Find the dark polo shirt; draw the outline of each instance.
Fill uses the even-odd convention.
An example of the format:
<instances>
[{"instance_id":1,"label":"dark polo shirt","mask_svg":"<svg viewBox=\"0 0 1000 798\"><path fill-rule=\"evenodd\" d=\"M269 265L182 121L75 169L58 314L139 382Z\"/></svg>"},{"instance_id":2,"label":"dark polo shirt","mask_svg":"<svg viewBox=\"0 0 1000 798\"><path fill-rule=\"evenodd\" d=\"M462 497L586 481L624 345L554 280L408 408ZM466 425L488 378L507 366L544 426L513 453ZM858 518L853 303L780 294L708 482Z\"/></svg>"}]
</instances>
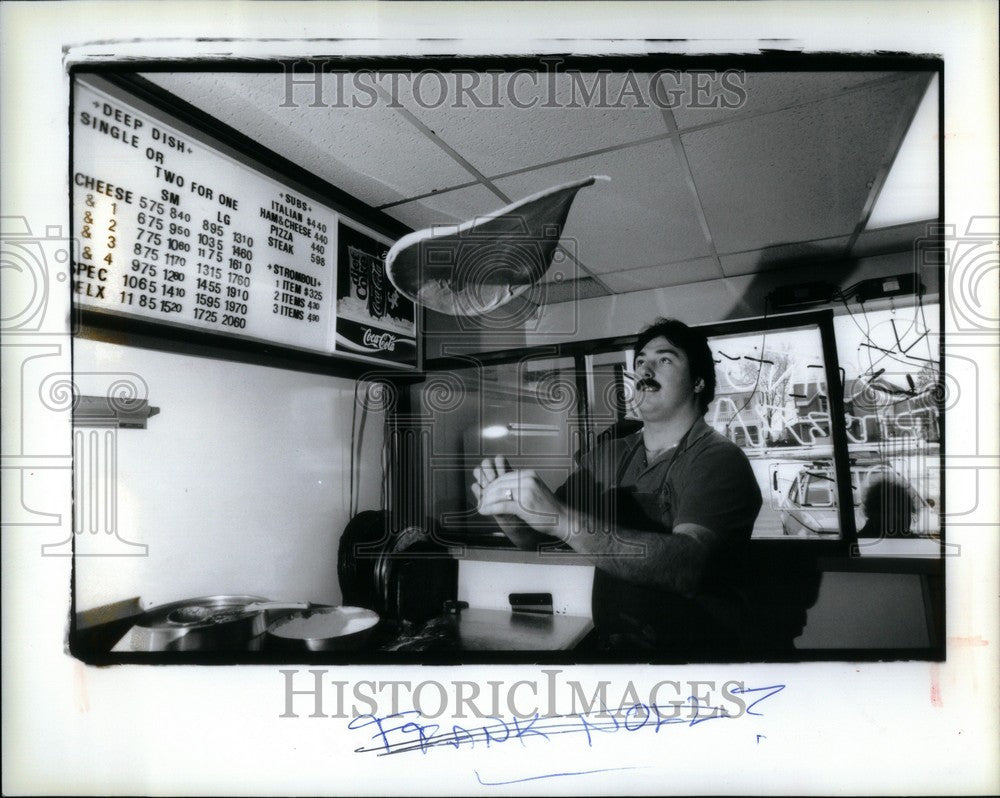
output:
<instances>
[{"instance_id":1,"label":"dark polo shirt","mask_svg":"<svg viewBox=\"0 0 1000 798\"><path fill-rule=\"evenodd\" d=\"M598 559L592 599L595 625L601 648L628 651L655 651L687 657L738 656L742 603L741 581L748 542L763 500L746 455L737 446L699 418L678 445L647 464L641 431L620 439L607 441L582 457L580 466L558 493L570 505L580 507L598 520L598 534L612 534L615 529L635 529L670 535L677 524L693 523L717 532L720 540L710 553L705 576L694 595L689 596L621 580L604 570ZM637 549L632 556L645 556Z\"/></svg>"}]
</instances>

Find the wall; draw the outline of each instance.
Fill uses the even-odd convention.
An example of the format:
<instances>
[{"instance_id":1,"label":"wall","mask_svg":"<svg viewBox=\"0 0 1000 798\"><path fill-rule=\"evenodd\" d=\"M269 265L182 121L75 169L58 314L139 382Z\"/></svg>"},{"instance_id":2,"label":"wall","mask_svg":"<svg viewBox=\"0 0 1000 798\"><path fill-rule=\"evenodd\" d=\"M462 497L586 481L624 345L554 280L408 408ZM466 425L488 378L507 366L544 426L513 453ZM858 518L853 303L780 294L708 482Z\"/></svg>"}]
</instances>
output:
<instances>
[{"instance_id":1,"label":"wall","mask_svg":"<svg viewBox=\"0 0 1000 798\"><path fill-rule=\"evenodd\" d=\"M117 475L77 489L77 509L88 523L89 488L117 487L117 520L111 524L122 539L149 547L146 556L116 556L131 548L103 532L78 534L76 566L77 611L138 595L144 606L219 593L248 593L276 599L339 603L336 563L338 539L349 518L351 432L355 382L351 380L121 346L77 338L74 343L74 370L82 393L104 394L112 373L131 373L147 384L150 404L161 409L144 430L118 430L113 437L117 455L100 461L117 463ZM365 429L358 509L380 507L382 417L370 413Z\"/></svg>"},{"instance_id":2,"label":"wall","mask_svg":"<svg viewBox=\"0 0 1000 798\"><path fill-rule=\"evenodd\" d=\"M594 568L579 557L579 561L568 564L540 564L536 562L489 562L467 559L460 561L457 598L468 602L471 607L505 610L510 610L509 594L514 593L551 593L554 613L591 617L591 598ZM536 558L537 554L522 552L523 559Z\"/></svg>"}]
</instances>

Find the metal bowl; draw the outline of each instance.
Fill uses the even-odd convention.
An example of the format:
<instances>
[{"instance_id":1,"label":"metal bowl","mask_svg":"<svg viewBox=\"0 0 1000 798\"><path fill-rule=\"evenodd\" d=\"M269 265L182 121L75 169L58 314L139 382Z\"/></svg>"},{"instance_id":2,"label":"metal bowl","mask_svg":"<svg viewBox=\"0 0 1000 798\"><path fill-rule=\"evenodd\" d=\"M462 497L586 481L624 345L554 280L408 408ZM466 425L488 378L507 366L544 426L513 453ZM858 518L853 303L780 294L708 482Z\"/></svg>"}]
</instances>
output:
<instances>
[{"instance_id":1,"label":"metal bowl","mask_svg":"<svg viewBox=\"0 0 1000 798\"><path fill-rule=\"evenodd\" d=\"M267 600L257 596L243 595L217 595L179 601L152 608L141 617L131 631L131 649L137 651L212 651L255 650L260 647L261 636L269 621L266 611L248 611L244 609L247 605Z\"/></svg>"},{"instance_id":2,"label":"metal bowl","mask_svg":"<svg viewBox=\"0 0 1000 798\"><path fill-rule=\"evenodd\" d=\"M267 637L280 647L304 648L310 651L339 651L356 650L364 646L373 633L380 619L380 615L366 608L341 606L321 609L308 613L297 613L276 621L267 628Z\"/></svg>"}]
</instances>

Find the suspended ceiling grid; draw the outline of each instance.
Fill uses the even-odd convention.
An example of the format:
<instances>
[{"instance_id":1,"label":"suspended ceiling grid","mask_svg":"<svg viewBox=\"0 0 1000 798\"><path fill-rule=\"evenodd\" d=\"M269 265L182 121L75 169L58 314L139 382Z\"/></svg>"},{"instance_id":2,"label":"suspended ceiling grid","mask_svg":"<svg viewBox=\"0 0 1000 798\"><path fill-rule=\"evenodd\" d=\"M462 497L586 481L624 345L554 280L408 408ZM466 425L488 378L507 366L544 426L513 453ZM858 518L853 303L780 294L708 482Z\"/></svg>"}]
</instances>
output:
<instances>
[{"instance_id":1,"label":"suspended ceiling grid","mask_svg":"<svg viewBox=\"0 0 1000 798\"><path fill-rule=\"evenodd\" d=\"M677 98L668 109L634 101L615 108L580 102L570 75L558 74L552 104L548 86L500 79L499 107L457 107L451 101L433 108L440 91L398 80L395 95L382 91L373 107L338 107L344 76L324 75L321 84L294 87L294 107L289 107L287 77L279 73L178 72L144 74L148 79L306 169L415 229L464 221L552 185L595 174L612 178L579 192L562 239L572 258L550 268L548 301L654 289L765 271L800 257L804 263L908 249L934 215L885 228L865 229L920 102L937 104L928 87L934 75L924 72L745 72L743 99L736 108L693 108L690 80L658 75L664 95ZM605 85L609 99L622 94L624 75L609 74ZM936 157L918 180L937 183ZM446 97L457 97L454 74L434 78L449 81ZM519 108L502 91L511 86L518 104L536 107ZM639 74L638 85L647 85L652 76Z\"/></svg>"}]
</instances>

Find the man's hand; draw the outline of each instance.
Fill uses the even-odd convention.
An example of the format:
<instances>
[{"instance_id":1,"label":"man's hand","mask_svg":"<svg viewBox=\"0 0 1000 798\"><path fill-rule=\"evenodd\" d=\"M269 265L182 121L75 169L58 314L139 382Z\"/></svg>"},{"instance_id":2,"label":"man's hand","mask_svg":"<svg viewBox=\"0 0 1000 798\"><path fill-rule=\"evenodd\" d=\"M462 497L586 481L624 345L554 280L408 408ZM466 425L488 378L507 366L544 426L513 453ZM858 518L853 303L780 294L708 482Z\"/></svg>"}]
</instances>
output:
<instances>
[{"instance_id":1,"label":"man's hand","mask_svg":"<svg viewBox=\"0 0 1000 798\"><path fill-rule=\"evenodd\" d=\"M486 488L500 476L511 471L510 465L504 456L497 455L493 458L484 458L481 462L480 466L473 470L474 481L471 488L479 506L481 507L482 497ZM505 519L512 523L517 521L516 516L507 516L506 518L498 517L497 521L502 524Z\"/></svg>"},{"instance_id":2,"label":"man's hand","mask_svg":"<svg viewBox=\"0 0 1000 798\"><path fill-rule=\"evenodd\" d=\"M568 534L568 510L533 470L521 470L513 471L504 468L476 494L479 501L480 514L502 517L515 517L538 532L562 539Z\"/></svg>"},{"instance_id":3,"label":"man's hand","mask_svg":"<svg viewBox=\"0 0 1000 798\"><path fill-rule=\"evenodd\" d=\"M532 471L513 471L504 456L498 455L494 458L485 458L473 472L475 481L471 487L479 505L479 512L484 515L492 515L506 535L520 548L534 549L541 543L552 540L547 535L560 537L557 527L559 511L564 509L551 492ZM532 513L530 509L540 511Z\"/></svg>"},{"instance_id":4,"label":"man's hand","mask_svg":"<svg viewBox=\"0 0 1000 798\"><path fill-rule=\"evenodd\" d=\"M600 527L596 533L592 518L566 507L532 470L513 470L502 456L484 460L473 472L476 480L472 487L482 515L493 515L503 531L520 549L536 549L539 544L558 539L602 568L623 580L672 590L683 595L693 595L700 583L710 550L723 544L718 535L711 530L694 524L678 524L670 534L617 527L612 533Z\"/></svg>"},{"instance_id":5,"label":"man's hand","mask_svg":"<svg viewBox=\"0 0 1000 798\"><path fill-rule=\"evenodd\" d=\"M471 488L479 506L486 488L500 476L511 471L509 464L502 455L498 455L493 458L484 458L479 467L473 470L474 481ZM506 514L498 514L493 518L507 536L517 547L527 549L531 548L537 544L535 533L524 525L516 515Z\"/></svg>"}]
</instances>

